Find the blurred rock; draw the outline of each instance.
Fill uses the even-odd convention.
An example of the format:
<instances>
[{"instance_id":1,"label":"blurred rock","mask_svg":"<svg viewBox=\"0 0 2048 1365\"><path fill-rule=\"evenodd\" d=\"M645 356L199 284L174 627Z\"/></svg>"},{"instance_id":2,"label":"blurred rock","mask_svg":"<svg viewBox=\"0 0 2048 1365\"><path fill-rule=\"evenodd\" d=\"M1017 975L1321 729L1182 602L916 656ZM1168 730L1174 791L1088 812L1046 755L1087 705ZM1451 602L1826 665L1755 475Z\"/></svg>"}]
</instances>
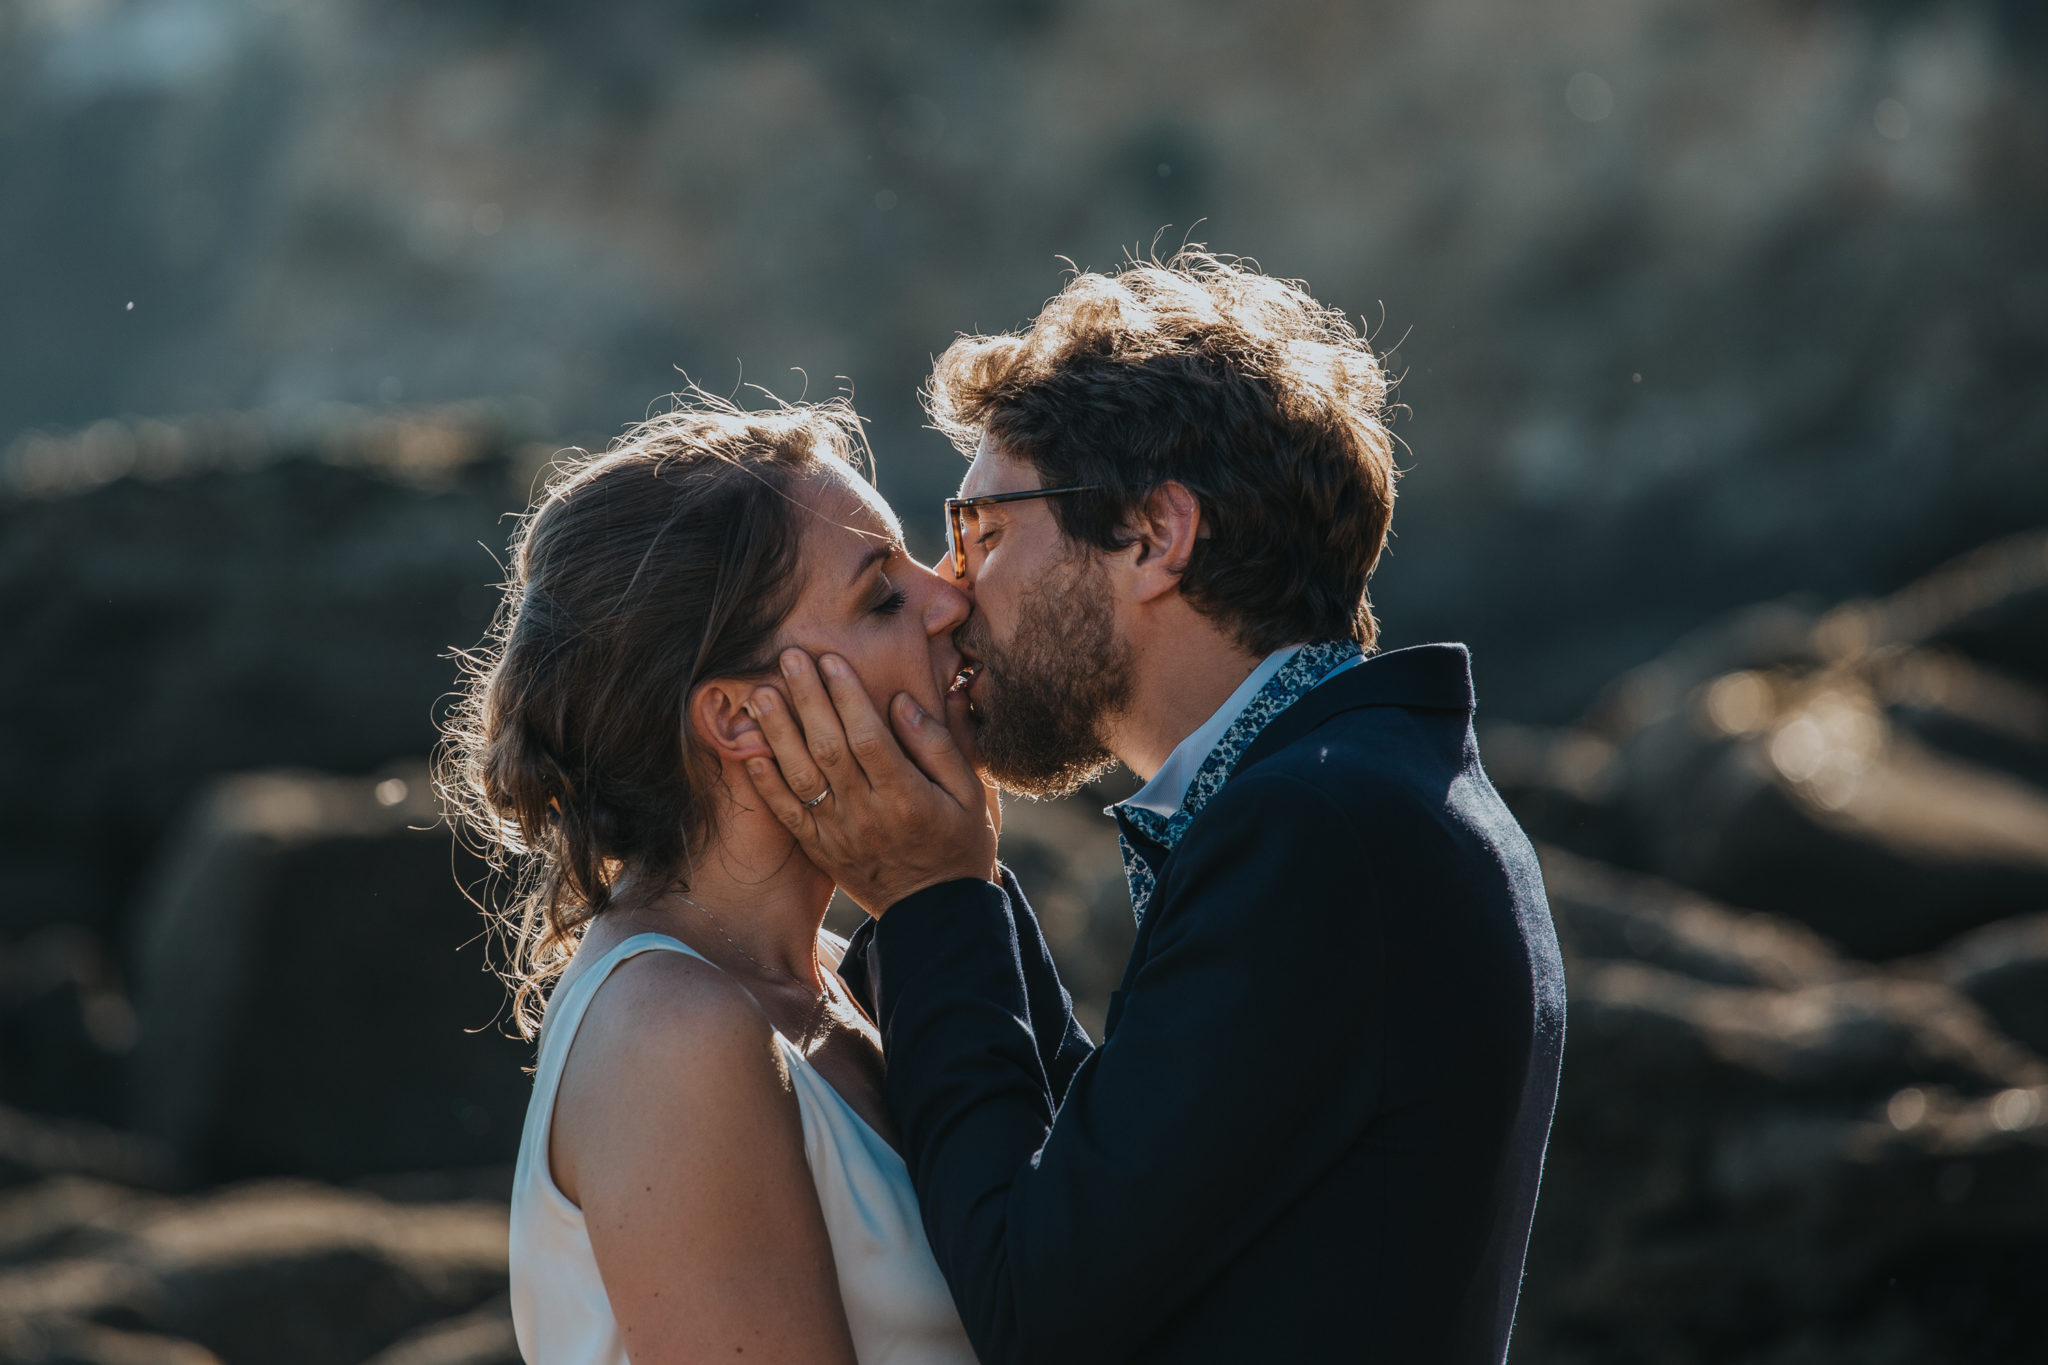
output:
<instances>
[{"instance_id":1,"label":"blurred rock","mask_svg":"<svg viewBox=\"0 0 2048 1365\"><path fill-rule=\"evenodd\" d=\"M1986 927L1945 946L1931 962L1935 974L1949 986L1976 1002L2010 1036L2048 1056L2048 914L2020 918Z\"/></svg>"},{"instance_id":2,"label":"blurred rock","mask_svg":"<svg viewBox=\"0 0 2048 1365\"><path fill-rule=\"evenodd\" d=\"M179 1176L169 1154L158 1145L136 1135L77 1120L43 1118L0 1107L0 1190L58 1175L83 1175L144 1189L175 1183Z\"/></svg>"},{"instance_id":3,"label":"blurred rock","mask_svg":"<svg viewBox=\"0 0 2048 1365\"><path fill-rule=\"evenodd\" d=\"M341 1178L372 1172L430 1170L506 1162L515 1153L527 1096L529 1048L502 1034L506 991L486 967L486 923L461 888L483 886L487 870L453 845L421 767L409 767L358 780L276 772L225 779L208 791L167 847L138 914L135 973L139 986L139 1036L132 1074L135 1125L165 1144L184 1168L207 1180L283 1172Z\"/></svg>"},{"instance_id":4,"label":"blurred rock","mask_svg":"<svg viewBox=\"0 0 2048 1365\"><path fill-rule=\"evenodd\" d=\"M126 1058L134 1042L135 1018L120 966L102 934L83 925L49 925L12 943L0 942L0 1101L36 1110L74 1114L111 1122L123 1117L122 1081Z\"/></svg>"},{"instance_id":5,"label":"blurred rock","mask_svg":"<svg viewBox=\"0 0 2048 1365\"><path fill-rule=\"evenodd\" d=\"M2048 688L1960 652L1965 637L1988 657L2024 662L2032 631L2024 623L2048 576L2048 532L1988 546L1889 598L1814 615L1794 606L1759 607L1702 630L1613 684L1577 728L1559 731L1503 726L1486 732L1489 768L1532 832L1592 855L1649 870L1728 901L1796 918L1856 956L1883 959L1929 950L1959 933L2048 904Z\"/></svg>"},{"instance_id":6,"label":"blurred rock","mask_svg":"<svg viewBox=\"0 0 2048 1365\"><path fill-rule=\"evenodd\" d=\"M931 509L960 473L912 400L930 355L961 327L1013 327L1057 287L1063 254L1090 268L1191 231L1313 285L1393 348L1410 448L1398 547L1375 582L1395 639L1470 638L1493 704L1523 719L1566 719L1599 684L1714 612L1807 585L1834 597L1885 589L1983 538L2048 516L2048 401L2038 380L2048 348L2048 147L2038 5L2028 0L1560 1L1244 5L1188 0L1171 10L1119 0L873 7L603 0L570 8L507 0L185 0L115 4L40 0L0 7L0 148L10 190L0 250L35 265L0 295L0 325L21 343L0 378L0 442L137 414L533 394L570 434L611 432L686 371L721 391L742 378L815 391L850 375L902 506ZM89 458L117 467L125 443L105 431Z\"/></svg>"},{"instance_id":7,"label":"blurred rock","mask_svg":"<svg viewBox=\"0 0 2048 1365\"><path fill-rule=\"evenodd\" d=\"M1802 926L1771 915L1738 912L1660 879L1628 874L1555 847L1539 847L1547 894L1563 950L1568 960L1591 959L1635 962L1675 973L1691 981L1721 985L1789 989L1841 980L1852 971L1824 941Z\"/></svg>"},{"instance_id":8,"label":"blurred rock","mask_svg":"<svg viewBox=\"0 0 2048 1365\"><path fill-rule=\"evenodd\" d=\"M507 511L522 508L540 453L526 451L506 411L476 407L382 416L336 410L296 425L250 418L121 424L123 463L107 466L89 437L46 440L39 476L0 491L0 628L12 645L0 658L0 940L20 940L54 925L81 925L111 935L161 837L204 782L223 773L284 764L357 774L432 748L436 702L456 677L448 651L480 639L495 603Z\"/></svg>"},{"instance_id":9,"label":"blurred rock","mask_svg":"<svg viewBox=\"0 0 2048 1365\"><path fill-rule=\"evenodd\" d=\"M461 1321L480 1346L482 1333L463 1316L503 1292L506 1272L506 1210L499 1204L395 1205L368 1196L295 1183L248 1186L185 1200L138 1196L90 1182L68 1180L0 1196L0 1339L12 1359L191 1365L217 1358L235 1365L354 1365L438 1322ZM503 1359L480 1352L421 1359L474 1362Z\"/></svg>"},{"instance_id":10,"label":"blurred rock","mask_svg":"<svg viewBox=\"0 0 2048 1365\"><path fill-rule=\"evenodd\" d=\"M1617 750L1611 741L1582 729L1531 726L1486 718L1478 726L1485 771L1526 829L1596 859L1626 863L1631 858L1630 829L1613 808Z\"/></svg>"},{"instance_id":11,"label":"blurred rock","mask_svg":"<svg viewBox=\"0 0 2048 1365\"><path fill-rule=\"evenodd\" d=\"M500 1298L469 1314L423 1328L376 1355L366 1365L523 1365L516 1341L508 1298Z\"/></svg>"},{"instance_id":12,"label":"blurred rock","mask_svg":"<svg viewBox=\"0 0 2048 1365\"><path fill-rule=\"evenodd\" d=\"M2000 1033L1982 1010L1938 982L1834 959L1809 931L1545 849L1545 870L1565 946L1571 998L1566 1069L1517 1326L1516 1358L1593 1365L1729 1362L2019 1361L2048 1341L2048 1311L2035 1278L2048 1268L2048 1062Z\"/></svg>"},{"instance_id":13,"label":"blurred rock","mask_svg":"<svg viewBox=\"0 0 2048 1365\"><path fill-rule=\"evenodd\" d=\"M69 1319L15 1327L0 1325L0 1351L11 1365L222 1365L219 1356L194 1343L147 1333L126 1332Z\"/></svg>"},{"instance_id":14,"label":"blurred rock","mask_svg":"<svg viewBox=\"0 0 2048 1365\"><path fill-rule=\"evenodd\" d=\"M1827 626L1840 642L1868 650L1900 645L1953 648L1988 667L2048 685L2048 529L2001 539L1958 558L1893 596L1871 603L1851 604L1833 615Z\"/></svg>"}]
</instances>

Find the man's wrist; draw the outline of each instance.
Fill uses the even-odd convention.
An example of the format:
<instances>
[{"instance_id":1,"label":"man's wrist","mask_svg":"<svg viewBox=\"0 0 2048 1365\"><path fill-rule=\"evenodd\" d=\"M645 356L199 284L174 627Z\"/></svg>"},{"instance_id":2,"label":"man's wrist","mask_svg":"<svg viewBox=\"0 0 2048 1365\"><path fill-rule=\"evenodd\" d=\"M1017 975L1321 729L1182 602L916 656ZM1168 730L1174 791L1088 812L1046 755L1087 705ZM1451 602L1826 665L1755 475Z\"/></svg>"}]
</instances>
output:
<instances>
[{"instance_id":1,"label":"man's wrist","mask_svg":"<svg viewBox=\"0 0 2048 1365\"><path fill-rule=\"evenodd\" d=\"M978 875L964 872L936 876L913 884L906 884L900 889L890 888L888 892L877 894L873 906L866 899L856 898L856 903L873 919L880 920L890 909L923 896L939 888L964 884L990 885L1001 891L1000 874L993 868L987 873Z\"/></svg>"}]
</instances>

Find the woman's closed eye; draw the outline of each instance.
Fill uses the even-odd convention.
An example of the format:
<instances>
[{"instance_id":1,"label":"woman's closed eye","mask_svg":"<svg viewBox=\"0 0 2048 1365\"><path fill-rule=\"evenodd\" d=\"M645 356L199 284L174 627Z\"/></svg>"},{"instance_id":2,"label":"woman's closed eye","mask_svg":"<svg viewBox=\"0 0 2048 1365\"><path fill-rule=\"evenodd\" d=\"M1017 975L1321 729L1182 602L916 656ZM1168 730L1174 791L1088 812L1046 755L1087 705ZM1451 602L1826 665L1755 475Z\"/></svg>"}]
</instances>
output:
<instances>
[{"instance_id":1,"label":"woman's closed eye","mask_svg":"<svg viewBox=\"0 0 2048 1365\"><path fill-rule=\"evenodd\" d=\"M900 612L907 603L907 595L902 589L893 587L885 578L882 583L886 594L870 609L877 615L892 616Z\"/></svg>"}]
</instances>

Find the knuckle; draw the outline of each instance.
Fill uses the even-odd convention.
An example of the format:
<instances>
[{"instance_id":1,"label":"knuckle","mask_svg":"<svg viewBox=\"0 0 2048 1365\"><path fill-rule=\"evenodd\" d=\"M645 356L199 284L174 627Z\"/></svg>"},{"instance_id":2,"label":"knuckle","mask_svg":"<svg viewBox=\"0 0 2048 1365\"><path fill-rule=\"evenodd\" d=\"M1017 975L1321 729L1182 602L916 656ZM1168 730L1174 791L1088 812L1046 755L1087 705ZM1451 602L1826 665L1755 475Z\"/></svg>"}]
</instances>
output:
<instances>
[{"instance_id":1,"label":"knuckle","mask_svg":"<svg viewBox=\"0 0 2048 1365\"><path fill-rule=\"evenodd\" d=\"M842 753L839 743L835 740L823 737L814 737L808 741L808 749L814 759L823 766L830 767L839 763Z\"/></svg>"}]
</instances>

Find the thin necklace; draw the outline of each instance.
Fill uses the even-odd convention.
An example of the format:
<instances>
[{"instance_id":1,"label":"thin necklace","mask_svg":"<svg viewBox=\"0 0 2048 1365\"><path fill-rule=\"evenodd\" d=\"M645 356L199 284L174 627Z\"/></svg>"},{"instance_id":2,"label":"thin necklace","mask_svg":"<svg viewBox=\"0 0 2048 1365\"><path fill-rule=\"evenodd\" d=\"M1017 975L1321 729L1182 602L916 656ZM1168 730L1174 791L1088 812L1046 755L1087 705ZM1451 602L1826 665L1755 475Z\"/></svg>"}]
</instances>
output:
<instances>
[{"instance_id":1,"label":"thin necklace","mask_svg":"<svg viewBox=\"0 0 2048 1365\"><path fill-rule=\"evenodd\" d=\"M717 933L734 951L763 973L785 977L811 993L813 988L797 974L762 962L738 943L725 929L719 918L708 908L672 886L669 893L700 911L710 922ZM816 993L816 998L804 1021L803 1029L797 1041L798 1052L806 1051L829 1010L830 991L828 985L825 990ZM812 966L816 969L815 946Z\"/></svg>"}]
</instances>

